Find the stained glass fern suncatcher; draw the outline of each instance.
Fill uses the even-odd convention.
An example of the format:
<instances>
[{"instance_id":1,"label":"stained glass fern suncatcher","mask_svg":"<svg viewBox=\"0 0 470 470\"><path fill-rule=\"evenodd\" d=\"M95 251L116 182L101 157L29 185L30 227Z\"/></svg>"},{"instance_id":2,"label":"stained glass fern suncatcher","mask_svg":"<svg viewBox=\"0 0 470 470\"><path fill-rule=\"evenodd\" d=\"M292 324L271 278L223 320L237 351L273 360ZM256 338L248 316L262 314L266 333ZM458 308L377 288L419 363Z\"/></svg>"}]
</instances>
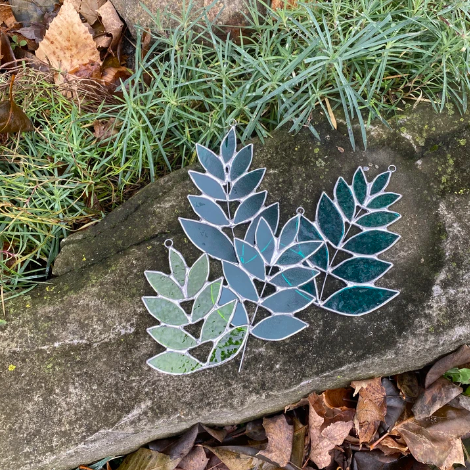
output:
<instances>
[{"instance_id":1,"label":"stained glass fern suncatcher","mask_svg":"<svg viewBox=\"0 0 470 470\"><path fill-rule=\"evenodd\" d=\"M170 274L152 271L145 271L146 278L156 292L156 296L142 297L146 308L161 324L148 329L149 334L167 350L148 360L149 365L161 372L171 374L186 374L220 365L241 355L240 369L250 334L265 341L283 341L309 326L294 315L312 304L341 315L356 316L372 312L397 296L398 291L377 286L376 282L393 266L378 257L397 242L401 236L390 231L388 227L402 216L389 208L402 196L386 190L395 167L387 170L368 183L363 167L358 167L349 185L341 176L337 181L331 196L322 192L312 221L307 217L302 208L279 228L279 203L265 206L267 191L257 191L265 173L265 168L250 171L253 155L253 145L248 145L237 152L235 128L231 128L223 140L218 154L200 145L196 148L199 160L206 172L189 171L190 177L201 194L188 196L189 203L200 220L180 218L181 225L188 238L203 254L190 268L169 239L165 244L169 253ZM210 281L209 257L221 261L224 277ZM206 343L212 346L205 360L197 359L190 351ZM190 325L202 325L199 335L192 335ZM235 236L240 226L247 227L243 239ZM256 321L259 308L264 311L264 319ZM183 308L182 303L192 305L190 314Z\"/></svg>"}]
</instances>

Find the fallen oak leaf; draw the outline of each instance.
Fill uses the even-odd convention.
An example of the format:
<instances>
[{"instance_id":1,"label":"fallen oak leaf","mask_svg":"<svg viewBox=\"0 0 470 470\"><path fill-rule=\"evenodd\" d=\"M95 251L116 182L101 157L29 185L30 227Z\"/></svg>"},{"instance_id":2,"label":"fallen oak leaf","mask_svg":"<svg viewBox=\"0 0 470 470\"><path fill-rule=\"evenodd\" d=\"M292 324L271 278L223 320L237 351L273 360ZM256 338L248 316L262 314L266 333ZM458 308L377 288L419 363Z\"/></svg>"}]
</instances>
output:
<instances>
[{"instance_id":1,"label":"fallen oak leaf","mask_svg":"<svg viewBox=\"0 0 470 470\"><path fill-rule=\"evenodd\" d=\"M265 450L260 451L258 455L261 455L276 463L281 467L285 467L289 461L291 456L294 430L293 431L293 426L287 423L285 415L281 414L281 415L263 419L263 424L268 440L268 444Z\"/></svg>"},{"instance_id":2,"label":"fallen oak leaf","mask_svg":"<svg viewBox=\"0 0 470 470\"><path fill-rule=\"evenodd\" d=\"M428 372L426 376L425 383L425 388L427 388L447 371L453 368L464 364L470 362L470 347L466 345L462 345L461 347L452 353L442 358L435 363Z\"/></svg>"}]
</instances>

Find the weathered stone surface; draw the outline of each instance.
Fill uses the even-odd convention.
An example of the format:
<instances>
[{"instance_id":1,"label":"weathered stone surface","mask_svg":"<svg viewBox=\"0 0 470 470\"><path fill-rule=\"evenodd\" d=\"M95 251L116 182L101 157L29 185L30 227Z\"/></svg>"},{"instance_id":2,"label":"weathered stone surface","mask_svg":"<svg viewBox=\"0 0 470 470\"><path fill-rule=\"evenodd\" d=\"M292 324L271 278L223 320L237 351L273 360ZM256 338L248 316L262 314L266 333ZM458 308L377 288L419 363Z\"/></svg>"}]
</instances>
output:
<instances>
[{"instance_id":1,"label":"weathered stone surface","mask_svg":"<svg viewBox=\"0 0 470 470\"><path fill-rule=\"evenodd\" d=\"M134 36L136 32L136 25L146 28L156 29L155 24L148 12L149 11L156 17L159 16L164 28L174 25L171 16L180 16L185 5L187 9L188 2L183 0L111 0L117 11L125 21ZM208 8L208 20L217 25L224 25L226 30L238 26L246 26L247 22L246 17L250 12L248 8L249 0L230 0L214 2L213 0L193 0L191 12L198 15L202 8ZM265 10L260 2L258 6L260 13ZM142 4L144 4L148 11L143 8Z\"/></svg>"},{"instance_id":2,"label":"weathered stone surface","mask_svg":"<svg viewBox=\"0 0 470 470\"><path fill-rule=\"evenodd\" d=\"M379 125L370 131L369 150L352 152L344 135L320 126L324 140L319 144L307 130L294 137L283 131L255 149L254 167L268 167L263 187L269 191L269 201L281 200L281 222L285 222L301 204L312 217L321 191L332 192L335 180L341 175L350 180L357 165L368 165L372 175L394 163L397 167L390 188L404 195L395 208L404 215L393 227L403 237L385 256L396 265L381 281L381 285L402 290L398 297L376 312L357 318L341 316L312 306L298 315L312 325L287 341L271 343L250 338L243 369L239 375L237 359L221 367L182 377L167 376L150 369L144 362L157 352L158 345L146 334L146 328L156 323L141 304L140 296L152 293L143 276L144 269L168 270L164 240L170 237L191 263L199 253L185 238L176 217L193 216L185 194L197 192L183 170L148 186L97 225L66 240L55 266L55 274L60 276L7 304L7 325L0 333L0 467L21 470L66 470L108 455L126 453L152 439L179 432L198 421L219 425L247 420L280 409L312 391L341 386L352 380L416 369L470 340L469 306L470 302L470 161L467 150L470 137L468 120L455 114L435 115L425 106L408 116L404 115L392 122L393 131Z\"/></svg>"}]
</instances>

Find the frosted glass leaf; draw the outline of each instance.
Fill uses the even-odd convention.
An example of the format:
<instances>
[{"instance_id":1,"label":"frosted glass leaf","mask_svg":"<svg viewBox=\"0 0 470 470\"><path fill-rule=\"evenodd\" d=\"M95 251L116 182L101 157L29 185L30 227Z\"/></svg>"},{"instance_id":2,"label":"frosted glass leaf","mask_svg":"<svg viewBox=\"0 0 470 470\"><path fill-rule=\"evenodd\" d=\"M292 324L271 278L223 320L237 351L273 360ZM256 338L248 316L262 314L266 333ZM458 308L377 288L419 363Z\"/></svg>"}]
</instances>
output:
<instances>
[{"instance_id":1,"label":"frosted glass leaf","mask_svg":"<svg viewBox=\"0 0 470 470\"><path fill-rule=\"evenodd\" d=\"M284 266L289 265L294 265L300 263L311 255L323 245L323 242L314 242L304 242L292 245L284 250L281 254L276 260L276 264Z\"/></svg>"},{"instance_id":2,"label":"frosted glass leaf","mask_svg":"<svg viewBox=\"0 0 470 470\"><path fill-rule=\"evenodd\" d=\"M174 277L182 287L184 285L186 278L186 266L185 261L181 254L177 251L170 247L169 252L169 260L172 273Z\"/></svg>"},{"instance_id":3,"label":"frosted glass leaf","mask_svg":"<svg viewBox=\"0 0 470 470\"><path fill-rule=\"evenodd\" d=\"M256 241L256 245L262 256L268 264L270 264L274 253L275 245L275 239L272 231L269 225L264 218L261 218L258 224L255 236Z\"/></svg>"},{"instance_id":4,"label":"frosted glass leaf","mask_svg":"<svg viewBox=\"0 0 470 470\"><path fill-rule=\"evenodd\" d=\"M361 315L373 311L386 303L395 297L400 292L383 288L368 286L353 286L347 287L335 293L327 299L323 306L324 308L347 315Z\"/></svg>"},{"instance_id":5,"label":"frosted glass leaf","mask_svg":"<svg viewBox=\"0 0 470 470\"><path fill-rule=\"evenodd\" d=\"M377 196L368 203L367 208L372 209L380 209L385 208L393 204L398 201L401 197L401 195L394 193L384 193Z\"/></svg>"},{"instance_id":6,"label":"frosted glass leaf","mask_svg":"<svg viewBox=\"0 0 470 470\"><path fill-rule=\"evenodd\" d=\"M362 205L366 199L367 193L367 182L363 170L359 167L356 171L353 178L353 187L354 193L358 202Z\"/></svg>"},{"instance_id":7,"label":"frosted glass leaf","mask_svg":"<svg viewBox=\"0 0 470 470\"><path fill-rule=\"evenodd\" d=\"M309 260L313 265L318 267L323 270L327 270L329 262L329 253L326 244L323 244L309 259Z\"/></svg>"},{"instance_id":8,"label":"frosted glass leaf","mask_svg":"<svg viewBox=\"0 0 470 470\"><path fill-rule=\"evenodd\" d=\"M224 226L228 226L230 223L225 214L219 205L210 199L203 196L187 196L193 209L201 218L212 224L223 227Z\"/></svg>"},{"instance_id":9,"label":"frosted glass leaf","mask_svg":"<svg viewBox=\"0 0 470 470\"><path fill-rule=\"evenodd\" d=\"M237 266L233 264L227 262L223 262L223 269L226 281L227 281L231 289L243 298L249 300L256 302L258 299L258 295L255 287L252 281L246 272Z\"/></svg>"},{"instance_id":10,"label":"frosted glass leaf","mask_svg":"<svg viewBox=\"0 0 470 470\"><path fill-rule=\"evenodd\" d=\"M202 166L206 169L208 173L222 181L225 181L225 174L224 167L222 163L218 157L209 149L198 144L196 144L196 149L199 160Z\"/></svg>"},{"instance_id":11,"label":"frosted glass leaf","mask_svg":"<svg viewBox=\"0 0 470 470\"><path fill-rule=\"evenodd\" d=\"M332 272L332 274L346 281L357 283L366 283L374 281L383 275L392 265L391 263L373 258L353 257L339 264Z\"/></svg>"},{"instance_id":12,"label":"frosted glass leaf","mask_svg":"<svg viewBox=\"0 0 470 470\"><path fill-rule=\"evenodd\" d=\"M220 152L223 160L226 164L232 159L235 153L236 149L236 136L235 129L236 128L232 127L223 140L220 148Z\"/></svg>"},{"instance_id":13,"label":"frosted glass leaf","mask_svg":"<svg viewBox=\"0 0 470 470\"><path fill-rule=\"evenodd\" d=\"M189 323L188 319L183 309L175 303L169 300L159 297L143 297L142 299L149 313L158 320L168 325L177 326L185 325Z\"/></svg>"},{"instance_id":14,"label":"frosted glass leaf","mask_svg":"<svg viewBox=\"0 0 470 470\"><path fill-rule=\"evenodd\" d=\"M265 173L266 169L257 169L246 174L236 181L231 190L229 196L229 200L237 200L245 197L252 193L259 185Z\"/></svg>"},{"instance_id":15,"label":"frosted glass leaf","mask_svg":"<svg viewBox=\"0 0 470 470\"><path fill-rule=\"evenodd\" d=\"M290 315L273 315L264 319L255 326L251 332L252 335L266 341L276 341L283 340L299 332L308 326L308 324Z\"/></svg>"},{"instance_id":16,"label":"frosted glass leaf","mask_svg":"<svg viewBox=\"0 0 470 470\"><path fill-rule=\"evenodd\" d=\"M311 303L315 299L295 288L282 290L271 295L263 300L261 305L274 313L294 313L304 308Z\"/></svg>"},{"instance_id":17,"label":"frosted glass leaf","mask_svg":"<svg viewBox=\"0 0 470 470\"><path fill-rule=\"evenodd\" d=\"M162 326L157 326L147 329L148 333L160 344L165 347L176 350L185 350L197 346L197 341L182 329L176 327Z\"/></svg>"},{"instance_id":18,"label":"frosted glass leaf","mask_svg":"<svg viewBox=\"0 0 470 470\"><path fill-rule=\"evenodd\" d=\"M283 228L279 237L279 249L282 250L287 246L293 243L297 236L300 226L300 216L295 216L287 221Z\"/></svg>"},{"instance_id":19,"label":"frosted glass leaf","mask_svg":"<svg viewBox=\"0 0 470 470\"><path fill-rule=\"evenodd\" d=\"M264 280L265 278L265 264L263 259L258 249L252 246L246 242L237 238L234 240L235 244L235 249L239 260L241 265L251 274L259 279Z\"/></svg>"},{"instance_id":20,"label":"frosted glass leaf","mask_svg":"<svg viewBox=\"0 0 470 470\"><path fill-rule=\"evenodd\" d=\"M242 302L237 302L237 305L231 323L234 326L241 326L249 324L248 317L246 311ZM237 300L238 298L229 288L223 287L220 299L218 304L223 305L233 300Z\"/></svg>"},{"instance_id":21,"label":"frosted glass leaf","mask_svg":"<svg viewBox=\"0 0 470 470\"><path fill-rule=\"evenodd\" d=\"M198 295L194 301L192 309L191 318L191 322L196 322L202 318L210 312L219 299L220 294L222 286L222 278L221 278L207 285Z\"/></svg>"},{"instance_id":22,"label":"frosted glass leaf","mask_svg":"<svg viewBox=\"0 0 470 470\"><path fill-rule=\"evenodd\" d=\"M235 357L240 351L245 339L247 331L247 327L238 327L231 330L218 341L211 354L209 362L212 365L219 364Z\"/></svg>"},{"instance_id":23,"label":"frosted glass leaf","mask_svg":"<svg viewBox=\"0 0 470 470\"><path fill-rule=\"evenodd\" d=\"M371 190L370 193L371 196L376 194L382 191L386 188L388 184L390 179L391 173L392 172L388 171L377 176L372 184Z\"/></svg>"},{"instance_id":24,"label":"frosted glass leaf","mask_svg":"<svg viewBox=\"0 0 470 470\"><path fill-rule=\"evenodd\" d=\"M166 351L148 360L147 364L157 370L168 374L179 375L194 372L202 367L201 363L191 356L182 353L170 351Z\"/></svg>"},{"instance_id":25,"label":"frosted glass leaf","mask_svg":"<svg viewBox=\"0 0 470 470\"><path fill-rule=\"evenodd\" d=\"M300 224L297 239L299 242L308 241L318 241L323 239L313 223L303 216L300 216Z\"/></svg>"},{"instance_id":26,"label":"frosted glass leaf","mask_svg":"<svg viewBox=\"0 0 470 470\"><path fill-rule=\"evenodd\" d=\"M256 215L263 205L266 199L267 195L267 191L262 191L251 196L242 202L235 212L234 221L235 224L239 224L247 221Z\"/></svg>"},{"instance_id":27,"label":"frosted glass leaf","mask_svg":"<svg viewBox=\"0 0 470 470\"><path fill-rule=\"evenodd\" d=\"M228 304L218 308L208 315L204 322L204 324L201 333L201 341L204 342L210 340L214 340L224 333L225 330L230 321L236 305L236 301L232 301L232 302Z\"/></svg>"},{"instance_id":28,"label":"frosted glass leaf","mask_svg":"<svg viewBox=\"0 0 470 470\"><path fill-rule=\"evenodd\" d=\"M190 270L188 276L187 295L188 299L193 297L201 290L203 286L206 282L208 278L209 272L209 260L207 254L203 254L194 264Z\"/></svg>"},{"instance_id":29,"label":"frosted glass leaf","mask_svg":"<svg viewBox=\"0 0 470 470\"><path fill-rule=\"evenodd\" d=\"M355 254L370 255L376 255L390 248L400 237L396 234L391 232L379 230L369 230L360 233L350 238L342 248Z\"/></svg>"},{"instance_id":30,"label":"frosted glass leaf","mask_svg":"<svg viewBox=\"0 0 470 470\"><path fill-rule=\"evenodd\" d=\"M394 212L388 211L378 211L369 213L359 218L356 222L356 224L362 227L369 228L383 227L387 226L391 224L400 218L400 214Z\"/></svg>"},{"instance_id":31,"label":"frosted glass leaf","mask_svg":"<svg viewBox=\"0 0 470 470\"><path fill-rule=\"evenodd\" d=\"M354 218L356 204L351 190L343 178L340 177L337 182L335 189L335 196L338 204L345 217L350 221Z\"/></svg>"},{"instance_id":32,"label":"frosted glass leaf","mask_svg":"<svg viewBox=\"0 0 470 470\"><path fill-rule=\"evenodd\" d=\"M233 262L237 262L233 245L229 238L222 232L216 228L202 222L180 218L180 222L186 234L193 244L199 248L202 251L217 259L225 260Z\"/></svg>"},{"instance_id":33,"label":"frosted glass leaf","mask_svg":"<svg viewBox=\"0 0 470 470\"><path fill-rule=\"evenodd\" d=\"M235 156L232 162L230 172L230 180L234 181L243 174L247 171L251 164L253 152L253 146L254 145L250 144L239 151Z\"/></svg>"},{"instance_id":34,"label":"frosted glass leaf","mask_svg":"<svg viewBox=\"0 0 470 470\"><path fill-rule=\"evenodd\" d=\"M318 204L317 211L317 221L321 231L324 235L333 245L338 246L344 235L344 222L342 216L331 199L324 193L323 193Z\"/></svg>"},{"instance_id":35,"label":"frosted glass leaf","mask_svg":"<svg viewBox=\"0 0 470 470\"><path fill-rule=\"evenodd\" d=\"M180 300L184 298L181 287L176 284L169 276L163 273L154 271L145 271L145 275L148 281L152 287L158 294L171 299L176 300Z\"/></svg>"},{"instance_id":36,"label":"frosted glass leaf","mask_svg":"<svg viewBox=\"0 0 470 470\"><path fill-rule=\"evenodd\" d=\"M221 185L217 180L210 176L205 174L193 171L188 171L189 174L193 182L201 192L210 197L216 200L226 200L226 195Z\"/></svg>"},{"instance_id":37,"label":"frosted glass leaf","mask_svg":"<svg viewBox=\"0 0 470 470\"><path fill-rule=\"evenodd\" d=\"M274 235L277 231L279 219L279 203L275 203L265 208L267 209L262 210L260 214L255 217L251 223L245 235L245 241L253 245L255 242L255 235L258 224L260 219L263 218L266 220L272 231Z\"/></svg>"},{"instance_id":38,"label":"frosted glass leaf","mask_svg":"<svg viewBox=\"0 0 470 470\"><path fill-rule=\"evenodd\" d=\"M295 287L306 283L312 279L319 274L319 271L310 268L302 267L297 267L295 268L290 268L275 275L269 282L270 283L282 288Z\"/></svg>"}]
</instances>

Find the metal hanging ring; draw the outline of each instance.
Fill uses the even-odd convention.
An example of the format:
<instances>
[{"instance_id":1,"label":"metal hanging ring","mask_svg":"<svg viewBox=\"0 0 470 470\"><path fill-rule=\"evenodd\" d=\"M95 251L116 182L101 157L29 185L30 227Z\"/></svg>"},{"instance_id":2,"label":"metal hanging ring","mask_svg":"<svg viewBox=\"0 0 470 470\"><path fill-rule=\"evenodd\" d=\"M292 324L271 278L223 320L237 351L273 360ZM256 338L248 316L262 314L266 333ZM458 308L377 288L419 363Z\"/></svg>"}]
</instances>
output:
<instances>
[{"instance_id":1,"label":"metal hanging ring","mask_svg":"<svg viewBox=\"0 0 470 470\"><path fill-rule=\"evenodd\" d=\"M239 124L238 123L236 119L232 119L229 124L230 127L235 127Z\"/></svg>"},{"instance_id":2,"label":"metal hanging ring","mask_svg":"<svg viewBox=\"0 0 470 470\"><path fill-rule=\"evenodd\" d=\"M388 171L393 173L393 171L394 173L397 169L395 165L391 165L388 167Z\"/></svg>"},{"instance_id":3,"label":"metal hanging ring","mask_svg":"<svg viewBox=\"0 0 470 470\"><path fill-rule=\"evenodd\" d=\"M296 213L302 215L305 213L305 209L304 208L300 206L301 207L299 207L296 209Z\"/></svg>"},{"instance_id":4,"label":"metal hanging ring","mask_svg":"<svg viewBox=\"0 0 470 470\"><path fill-rule=\"evenodd\" d=\"M173 245L173 240L171 239L166 239L164 242L164 246L167 248L171 248Z\"/></svg>"}]
</instances>

